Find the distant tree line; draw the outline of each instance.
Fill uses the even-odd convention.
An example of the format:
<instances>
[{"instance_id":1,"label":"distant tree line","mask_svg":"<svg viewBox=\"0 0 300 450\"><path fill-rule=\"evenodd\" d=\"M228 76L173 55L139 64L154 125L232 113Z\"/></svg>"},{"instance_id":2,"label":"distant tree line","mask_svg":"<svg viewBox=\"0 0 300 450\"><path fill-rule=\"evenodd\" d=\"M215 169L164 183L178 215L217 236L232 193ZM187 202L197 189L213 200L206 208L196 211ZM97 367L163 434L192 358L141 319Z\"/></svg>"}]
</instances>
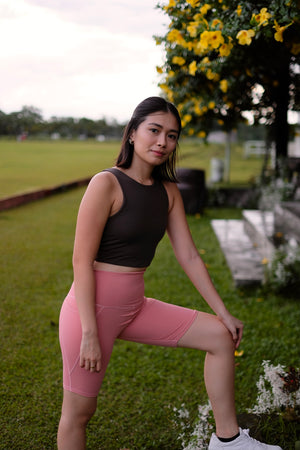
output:
<instances>
[{"instance_id":1,"label":"distant tree line","mask_svg":"<svg viewBox=\"0 0 300 450\"><path fill-rule=\"evenodd\" d=\"M54 116L47 120L44 119L40 110L32 106L23 106L22 110L6 114L0 110L0 136L17 136L26 135L38 137L50 137L55 135L64 138L76 138L80 136L90 138L95 138L98 136L103 136L106 138L115 138L119 139L122 135L124 128L124 124L120 124L114 119L109 121L105 118L94 120L87 118L60 117Z\"/></svg>"},{"instance_id":2,"label":"distant tree line","mask_svg":"<svg viewBox=\"0 0 300 450\"><path fill-rule=\"evenodd\" d=\"M60 117L54 116L47 120L44 119L40 110L32 106L25 106L19 111L6 114L0 110L0 136L26 137L41 138L72 138L76 139L81 138L88 138L119 139L121 138L126 124L120 124L114 119L109 121L105 118L94 120L87 118ZM265 140L267 127L262 125L249 126L244 123L240 123L237 127L237 132L236 136L237 140L242 142L251 139ZM211 131L220 131L221 128L216 121ZM187 134L183 132L183 136Z\"/></svg>"}]
</instances>

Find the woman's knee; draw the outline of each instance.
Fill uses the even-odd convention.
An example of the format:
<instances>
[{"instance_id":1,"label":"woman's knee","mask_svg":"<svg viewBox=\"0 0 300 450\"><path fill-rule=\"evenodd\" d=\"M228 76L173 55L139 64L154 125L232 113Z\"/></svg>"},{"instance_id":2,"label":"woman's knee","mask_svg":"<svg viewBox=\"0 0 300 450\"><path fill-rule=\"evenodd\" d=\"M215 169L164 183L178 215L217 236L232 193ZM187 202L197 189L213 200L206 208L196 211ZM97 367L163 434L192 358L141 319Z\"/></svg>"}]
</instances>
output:
<instances>
[{"instance_id":1,"label":"woman's knee","mask_svg":"<svg viewBox=\"0 0 300 450\"><path fill-rule=\"evenodd\" d=\"M232 349L234 344L231 335L225 326L215 315L199 312L197 318L185 334L178 343L179 347L195 348L213 353L223 351L226 349Z\"/></svg>"},{"instance_id":2,"label":"woman's knee","mask_svg":"<svg viewBox=\"0 0 300 450\"><path fill-rule=\"evenodd\" d=\"M215 326L215 327L213 335L213 342L215 345L215 350L218 351L222 351L226 350L233 351L234 348L234 344L233 339L231 334L224 324L217 318L216 317Z\"/></svg>"}]
</instances>

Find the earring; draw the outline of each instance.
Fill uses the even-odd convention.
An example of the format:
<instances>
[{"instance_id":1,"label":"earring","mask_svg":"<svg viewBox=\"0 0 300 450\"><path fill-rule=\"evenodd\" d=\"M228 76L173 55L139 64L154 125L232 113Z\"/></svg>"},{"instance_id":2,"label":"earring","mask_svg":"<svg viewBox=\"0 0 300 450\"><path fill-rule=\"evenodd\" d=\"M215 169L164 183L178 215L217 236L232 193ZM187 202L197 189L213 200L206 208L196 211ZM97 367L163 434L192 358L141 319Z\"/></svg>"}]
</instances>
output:
<instances>
[{"instance_id":1,"label":"earring","mask_svg":"<svg viewBox=\"0 0 300 450\"><path fill-rule=\"evenodd\" d=\"M134 143L134 142L130 137L129 140L128 140L130 145L133 145Z\"/></svg>"}]
</instances>

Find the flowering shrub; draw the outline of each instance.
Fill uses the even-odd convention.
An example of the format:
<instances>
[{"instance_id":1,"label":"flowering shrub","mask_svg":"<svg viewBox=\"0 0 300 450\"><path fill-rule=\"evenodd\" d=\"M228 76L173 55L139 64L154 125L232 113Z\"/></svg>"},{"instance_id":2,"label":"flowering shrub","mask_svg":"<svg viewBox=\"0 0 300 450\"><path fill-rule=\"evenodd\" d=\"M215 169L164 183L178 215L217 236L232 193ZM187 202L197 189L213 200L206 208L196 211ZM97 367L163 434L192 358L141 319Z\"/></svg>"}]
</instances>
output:
<instances>
[{"instance_id":1,"label":"flowering shrub","mask_svg":"<svg viewBox=\"0 0 300 450\"><path fill-rule=\"evenodd\" d=\"M299 420L300 394L300 370L292 367L287 370L280 364L274 366L268 361L262 361L264 372L260 377L257 383L258 393L256 404L253 408L248 410L249 413L260 418L266 415L282 415L288 422L296 420ZM190 419L189 412L183 403L180 409L174 408L174 412L176 417L176 423L180 426L182 431L179 437L183 450L202 450L207 448L213 428L213 417L210 402L209 401L206 405L198 405L198 417L193 428L191 426L189 420ZM268 424L271 428L273 422L272 421Z\"/></svg>"},{"instance_id":2,"label":"flowering shrub","mask_svg":"<svg viewBox=\"0 0 300 450\"><path fill-rule=\"evenodd\" d=\"M290 296L300 296L300 248L295 242L294 245L289 244L282 245L276 250L271 261L266 264L265 281L265 287L272 290L274 292L281 293L285 293Z\"/></svg>"},{"instance_id":3,"label":"flowering shrub","mask_svg":"<svg viewBox=\"0 0 300 450\"><path fill-rule=\"evenodd\" d=\"M174 408L174 410L176 417L176 422L180 424L182 431L182 433L178 436L181 441L183 450L202 450L207 447L213 430L213 417L210 402L205 405L198 405L198 417L192 430L189 423L189 413L184 404L182 405L180 409Z\"/></svg>"},{"instance_id":4,"label":"flowering shrub","mask_svg":"<svg viewBox=\"0 0 300 450\"><path fill-rule=\"evenodd\" d=\"M257 188L259 200L258 201L258 205L259 209L264 210L268 210L273 211L276 204L280 203L280 202L292 200L294 195L295 189L294 183L287 181L283 178L274 178L265 183L261 185Z\"/></svg>"},{"instance_id":5,"label":"flowering shrub","mask_svg":"<svg viewBox=\"0 0 300 450\"><path fill-rule=\"evenodd\" d=\"M257 383L258 393L256 404L253 408L249 410L250 413L259 414L274 412L278 414L285 413L288 418L290 418L297 415L297 411L300 406L300 373L299 369L291 368L286 372L284 367L279 364L277 366L271 365L269 361L263 361L262 365L264 369L264 375L261 375Z\"/></svg>"},{"instance_id":6,"label":"flowering shrub","mask_svg":"<svg viewBox=\"0 0 300 450\"><path fill-rule=\"evenodd\" d=\"M255 122L262 118L270 123L277 120L274 114L274 108L294 108L298 79L294 69L299 61L300 49L298 10L297 2L289 0L254 1L236 0L212 0L208 2L197 0L169 0L157 5L168 17L170 21L166 35L162 37L156 37L157 44L163 44L166 52L165 63L157 69L162 77L160 86L167 98L178 106L188 135L204 136L214 127L216 122L227 131L232 129L238 121L243 120L243 111L255 110L254 117ZM281 138L286 129L280 128ZM286 77L286 73L291 73L291 78Z\"/></svg>"}]
</instances>

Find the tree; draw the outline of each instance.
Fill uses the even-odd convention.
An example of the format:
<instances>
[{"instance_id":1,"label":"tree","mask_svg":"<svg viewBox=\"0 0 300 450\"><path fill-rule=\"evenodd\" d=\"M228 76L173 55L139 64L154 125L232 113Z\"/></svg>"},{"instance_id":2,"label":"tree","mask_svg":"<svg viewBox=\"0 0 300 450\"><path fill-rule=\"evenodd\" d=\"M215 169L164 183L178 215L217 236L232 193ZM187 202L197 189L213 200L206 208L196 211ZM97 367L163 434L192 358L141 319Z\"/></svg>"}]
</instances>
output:
<instances>
[{"instance_id":1,"label":"tree","mask_svg":"<svg viewBox=\"0 0 300 450\"><path fill-rule=\"evenodd\" d=\"M198 0L169 0L168 5L158 5L170 18L169 30L164 37L156 37L157 44L163 44L166 52L166 59L163 66L156 68L163 78L160 86L169 100L177 104L183 118L183 124L188 134L203 137L218 123L225 131L230 131L243 119L245 111L252 111L255 123L266 123L272 131L271 139L275 141L277 158L287 158L288 126L287 116L288 110L299 110L299 82L300 38L299 1L285 0L257 1L213 0L208 3Z\"/></svg>"},{"instance_id":2,"label":"tree","mask_svg":"<svg viewBox=\"0 0 300 450\"><path fill-rule=\"evenodd\" d=\"M35 107L31 106L23 106L21 111L17 113L13 113L11 114L16 114L18 123L20 128L20 131L26 131L30 133L34 133L39 130L40 126L43 122L43 118L42 115L41 110Z\"/></svg>"}]
</instances>

